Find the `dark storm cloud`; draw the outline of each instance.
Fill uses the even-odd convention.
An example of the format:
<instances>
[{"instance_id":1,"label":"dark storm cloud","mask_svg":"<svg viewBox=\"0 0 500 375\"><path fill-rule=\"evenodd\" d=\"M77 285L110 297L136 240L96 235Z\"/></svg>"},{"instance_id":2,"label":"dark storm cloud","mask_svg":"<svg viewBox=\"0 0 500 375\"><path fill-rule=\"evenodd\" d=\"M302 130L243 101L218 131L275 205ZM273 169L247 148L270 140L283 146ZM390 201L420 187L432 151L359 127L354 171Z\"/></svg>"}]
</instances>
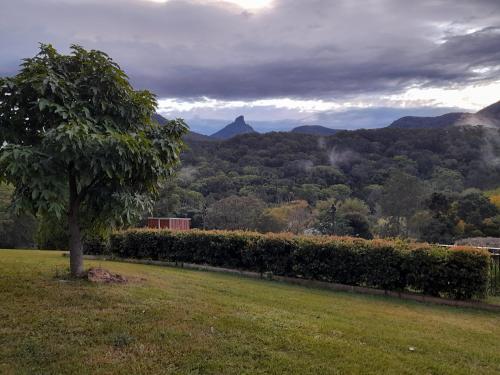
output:
<instances>
[{"instance_id":1,"label":"dark storm cloud","mask_svg":"<svg viewBox=\"0 0 500 375\"><path fill-rule=\"evenodd\" d=\"M340 0L276 0L270 9L251 13L235 6L203 2L174 0L161 4L137 0L86 1L82 0L0 0L0 75L12 74L21 58L34 55L38 42L49 42L64 51L72 42L106 51L126 70L137 87L151 89L162 97L193 98L203 96L225 99L250 99L272 97L317 98L350 98L362 93L396 93L411 85L446 86L500 78L500 1L438 0L425 0L414 2L396 0L362 1Z\"/></svg>"},{"instance_id":2,"label":"dark storm cloud","mask_svg":"<svg viewBox=\"0 0 500 375\"><path fill-rule=\"evenodd\" d=\"M498 68L500 65L500 27L489 27L464 35L456 35L449 38L446 41L434 54L437 61L442 64L449 62L460 67L460 65L479 68L484 67L494 67Z\"/></svg>"}]
</instances>

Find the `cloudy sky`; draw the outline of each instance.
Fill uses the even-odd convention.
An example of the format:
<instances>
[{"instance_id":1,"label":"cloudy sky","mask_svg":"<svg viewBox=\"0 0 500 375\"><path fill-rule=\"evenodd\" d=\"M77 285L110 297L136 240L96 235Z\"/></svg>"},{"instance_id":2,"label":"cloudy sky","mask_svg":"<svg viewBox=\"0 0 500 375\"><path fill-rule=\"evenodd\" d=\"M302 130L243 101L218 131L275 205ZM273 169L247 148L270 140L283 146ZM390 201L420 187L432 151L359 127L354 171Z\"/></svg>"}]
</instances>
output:
<instances>
[{"instance_id":1,"label":"cloudy sky","mask_svg":"<svg viewBox=\"0 0 500 375\"><path fill-rule=\"evenodd\" d=\"M500 0L258 0L0 0L0 76L15 74L21 58L35 55L39 42L51 43L64 53L72 43L106 51L126 70L136 88L146 88L158 94L161 113L169 117L185 117L198 132L208 133L242 113L258 130L287 129L298 123L319 124L337 128L380 127L403 115L436 115L452 110L474 111L500 99Z\"/></svg>"}]
</instances>

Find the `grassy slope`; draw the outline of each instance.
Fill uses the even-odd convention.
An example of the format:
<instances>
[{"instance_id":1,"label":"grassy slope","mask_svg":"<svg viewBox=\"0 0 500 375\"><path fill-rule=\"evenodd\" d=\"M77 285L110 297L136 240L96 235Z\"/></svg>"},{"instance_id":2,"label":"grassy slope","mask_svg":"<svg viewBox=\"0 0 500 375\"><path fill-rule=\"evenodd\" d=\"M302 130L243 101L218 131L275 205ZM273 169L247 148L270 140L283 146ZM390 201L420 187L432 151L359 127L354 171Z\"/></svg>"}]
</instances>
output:
<instances>
[{"instance_id":1,"label":"grassy slope","mask_svg":"<svg viewBox=\"0 0 500 375\"><path fill-rule=\"evenodd\" d=\"M225 275L149 266L106 262L102 263L107 269L144 279L125 285L93 285L87 282L61 281L55 275L63 271L67 261L57 252L13 251L0 251L0 374L7 374L200 374L204 373L329 374L335 373L436 374L487 374L500 373L500 318L498 314L472 310L430 306L390 299L316 290Z\"/></svg>"}]
</instances>

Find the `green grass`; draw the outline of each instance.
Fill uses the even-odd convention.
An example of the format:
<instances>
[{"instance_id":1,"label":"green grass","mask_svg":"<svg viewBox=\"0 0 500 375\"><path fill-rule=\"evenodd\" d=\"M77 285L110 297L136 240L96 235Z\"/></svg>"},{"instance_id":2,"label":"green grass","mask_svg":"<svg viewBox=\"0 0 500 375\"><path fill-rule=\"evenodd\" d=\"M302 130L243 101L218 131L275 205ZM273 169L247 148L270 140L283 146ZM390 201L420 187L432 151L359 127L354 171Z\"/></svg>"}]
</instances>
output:
<instances>
[{"instance_id":1,"label":"green grass","mask_svg":"<svg viewBox=\"0 0 500 375\"><path fill-rule=\"evenodd\" d=\"M123 285L97 285L82 281L69 281L60 278L67 268L67 258L61 257L60 252L49 252L2 250L0 254L0 374L337 374L378 373L393 374L500 374L500 314L477 310L434 306L380 297L325 291L213 273L111 262L87 262L86 266L99 265L133 278L133 282Z\"/></svg>"},{"instance_id":2,"label":"green grass","mask_svg":"<svg viewBox=\"0 0 500 375\"><path fill-rule=\"evenodd\" d=\"M488 296L485 301L486 302L490 304L499 305L500 305L500 296L496 295L497 296Z\"/></svg>"}]
</instances>

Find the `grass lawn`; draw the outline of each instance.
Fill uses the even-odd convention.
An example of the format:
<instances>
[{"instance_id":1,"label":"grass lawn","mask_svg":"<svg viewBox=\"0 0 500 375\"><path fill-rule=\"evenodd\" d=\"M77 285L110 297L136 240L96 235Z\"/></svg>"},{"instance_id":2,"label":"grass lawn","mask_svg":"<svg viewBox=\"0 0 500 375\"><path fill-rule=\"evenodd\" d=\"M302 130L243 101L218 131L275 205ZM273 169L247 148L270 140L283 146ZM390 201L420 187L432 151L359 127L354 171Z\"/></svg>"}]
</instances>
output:
<instances>
[{"instance_id":1,"label":"grass lawn","mask_svg":"<svg viewBox=\"0 0 500 375\"><path fill-rule=\"evenodd\" d=\"M58 276L66 272L68 259L55 252L0 250L0 374L356 374L361 373L406 374L500 374L500 313L427 305L386 298L310 289L267 281L247 279L229 275L122 263L87 261L86 267L98 265L136 279L125 285L98 285L83 281L67 281Z\"/></svg>"},{"instance_id":2,"label":"grass lawn","mask_svg":"<svg viewBox=\"0 0 500 375\"><path fill-rule=\"evenodd\" d=\"M500 305L500 296L488 296L485 301L485 302L496 305Z\"/></svg>"}]
</instances>

